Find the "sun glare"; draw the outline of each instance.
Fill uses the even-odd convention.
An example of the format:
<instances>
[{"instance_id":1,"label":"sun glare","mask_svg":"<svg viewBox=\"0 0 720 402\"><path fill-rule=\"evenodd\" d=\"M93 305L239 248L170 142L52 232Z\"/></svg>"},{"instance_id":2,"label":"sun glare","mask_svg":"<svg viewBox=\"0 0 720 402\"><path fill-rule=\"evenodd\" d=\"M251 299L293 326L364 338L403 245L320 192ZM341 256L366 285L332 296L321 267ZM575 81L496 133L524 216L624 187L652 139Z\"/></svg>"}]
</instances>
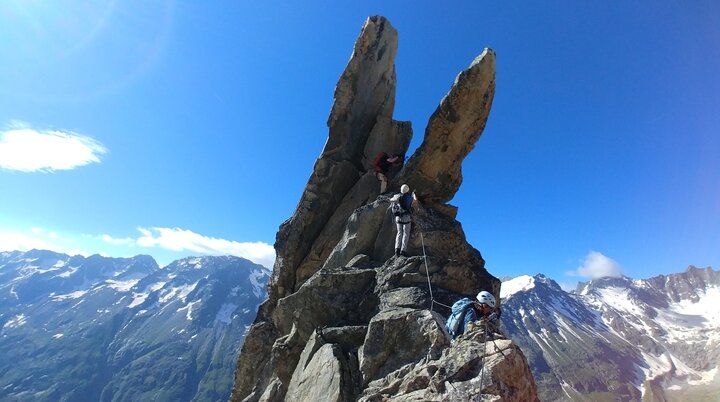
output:
<instances>
[{"instance_id":1,"label":"sun glare","mask_svg":"<svg viewBox=\"0 0 720 402\"><path fill-rule=\"evenodd\" d=\"M0 66L0 73L21 71L38 79L22 82L7 82L0 80L0 92L12 92L34 100L50 101L95 99L113 92L128 85L146 73L159 60L169 36L175 0L142 3L133 5L116 0L79 1L69 0L47 1L31 0L27 1L0 1L0 53L12 56L4 59L4 66Z\"/></svg>"}]
</instances>

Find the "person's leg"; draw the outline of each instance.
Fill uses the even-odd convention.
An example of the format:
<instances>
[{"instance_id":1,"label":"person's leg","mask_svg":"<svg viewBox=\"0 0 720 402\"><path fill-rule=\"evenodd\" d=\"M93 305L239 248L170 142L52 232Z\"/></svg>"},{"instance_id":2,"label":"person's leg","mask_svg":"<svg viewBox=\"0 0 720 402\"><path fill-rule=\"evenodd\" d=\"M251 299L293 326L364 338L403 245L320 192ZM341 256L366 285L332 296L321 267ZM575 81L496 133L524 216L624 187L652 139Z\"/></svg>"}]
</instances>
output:
<instances>
[{"instance_id":1,"label":"person's leg","mask_svg":"<svg viewBox=\"0 0 720 402\"><path fill-rule=\"evenodd\" d=\"M382 173L378 172L377 171L376 176L380 182L380 194L385 193L387 186L388 181L386 175Z\"/></svg>"},{"instance_id":2,"label":"person's leg","mask_svg":"<svg viewBox=\"0 0 720 402\"><path fill-rule=\"evenodd\" d=\"M403 226L405 226L401 223L396 221L396 225L397 231L395 242L395 256L399 256L401 251L401 247L403 235Z\"/></svg>"},{"instance_id":3,"label":"person's leg","mask_svg":"<svg viewBox=\"0 0 720 402\"><path fill-rule=\"evenodd\" d=\"M407 248L409 241L411 225L411 223L409 222L401 226L403 226L403 232L401 248L400 254L404 256L405 256Z\"/></svg>"}]
</instances>

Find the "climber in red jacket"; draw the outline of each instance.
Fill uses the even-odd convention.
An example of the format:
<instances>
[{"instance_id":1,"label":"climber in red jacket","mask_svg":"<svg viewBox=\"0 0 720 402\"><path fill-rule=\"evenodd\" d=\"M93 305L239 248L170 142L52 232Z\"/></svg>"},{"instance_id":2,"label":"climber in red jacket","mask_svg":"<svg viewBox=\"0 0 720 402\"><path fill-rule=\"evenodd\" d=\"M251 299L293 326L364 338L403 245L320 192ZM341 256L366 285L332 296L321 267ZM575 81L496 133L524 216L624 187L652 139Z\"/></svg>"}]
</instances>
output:
<instances>
[{"instance_id":1,"label":"climber in red jacket","mask_svg":"<svg viewBox=\"0 0 720 402\"><path fill-rule=\"evenodd\" d=\"M374 171L376 176L380 182L380 193L386 193L388 181L387 174L389 170L392 166L397 166L402 165L403 160L402 156L392 154L390 155L383 151L380 151L377 155L374 160Z\"/></svg>"}]
</instances>

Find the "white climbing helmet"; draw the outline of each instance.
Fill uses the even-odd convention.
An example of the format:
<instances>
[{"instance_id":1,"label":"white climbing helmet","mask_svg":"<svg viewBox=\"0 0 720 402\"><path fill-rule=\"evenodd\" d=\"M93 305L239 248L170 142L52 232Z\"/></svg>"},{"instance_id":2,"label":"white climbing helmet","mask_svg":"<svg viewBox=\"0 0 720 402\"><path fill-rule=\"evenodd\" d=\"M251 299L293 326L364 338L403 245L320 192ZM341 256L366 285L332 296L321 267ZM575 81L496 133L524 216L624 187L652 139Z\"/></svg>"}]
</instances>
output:
<instances>
[{"instance_id":1,"label":"white climbing helmet","mask_svg":"<svg viewBox=\"0 0 720 402\"><path fill-rule=\"evenodd\" d=\"M476 298L481 303L489 305L491 308L495 308L496 302L495 297L490 293L486 291L482 291L480 292L479 292Z\"/></svg>"},{"instance_id":2,"label":"white climbing helmet","mask_svg":"<svg viewBox=\"0 0 720 402\"><path fill-rule=\"evenodd\" d=\"M408 193L410 190L409 186L407 184L403 184L401 187L401 193L404 194Z\"/></svg>"}]
</instances>

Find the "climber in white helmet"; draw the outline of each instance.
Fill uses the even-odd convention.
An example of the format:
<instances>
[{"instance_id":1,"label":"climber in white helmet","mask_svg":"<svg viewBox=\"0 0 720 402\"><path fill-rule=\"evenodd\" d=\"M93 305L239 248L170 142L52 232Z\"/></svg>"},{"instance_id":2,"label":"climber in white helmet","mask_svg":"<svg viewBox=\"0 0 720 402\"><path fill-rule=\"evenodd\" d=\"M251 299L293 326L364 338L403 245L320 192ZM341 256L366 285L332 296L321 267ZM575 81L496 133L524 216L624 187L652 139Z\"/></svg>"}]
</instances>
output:
<instances>
[{"instance_id":1,"label":"climber in white helmet","mask_svg":"<svg viewBox=\"0 0 720 402\"><path fill-rule=\"evenodd\" d=\"M446 323L446 326L450 335L454 339L466 332L470 325L479 321L483 321L488 324L488 330L493 332L497 330L499 317L501 313L499 308L497 308L495 298L489 291L480 291L474 300L464 298L455 302L451 308L451 314Z\"/></svg>"},{"instance_id":2,"label":"climber in white helmet","mask_svg":"<svg viewBox=\"0 0 720 402\"><path fill-rule=\"evenodd\" d=\"M395 218L397 230L395 245L395 256L402 256L407 257L407 250L410 234L413 206L417 201L417 197L414 192L410 193L410 187L406 184L401 185L401 193L394 196L390 200L392 203L390 208Z\"/></svg>"}]
</instances>

